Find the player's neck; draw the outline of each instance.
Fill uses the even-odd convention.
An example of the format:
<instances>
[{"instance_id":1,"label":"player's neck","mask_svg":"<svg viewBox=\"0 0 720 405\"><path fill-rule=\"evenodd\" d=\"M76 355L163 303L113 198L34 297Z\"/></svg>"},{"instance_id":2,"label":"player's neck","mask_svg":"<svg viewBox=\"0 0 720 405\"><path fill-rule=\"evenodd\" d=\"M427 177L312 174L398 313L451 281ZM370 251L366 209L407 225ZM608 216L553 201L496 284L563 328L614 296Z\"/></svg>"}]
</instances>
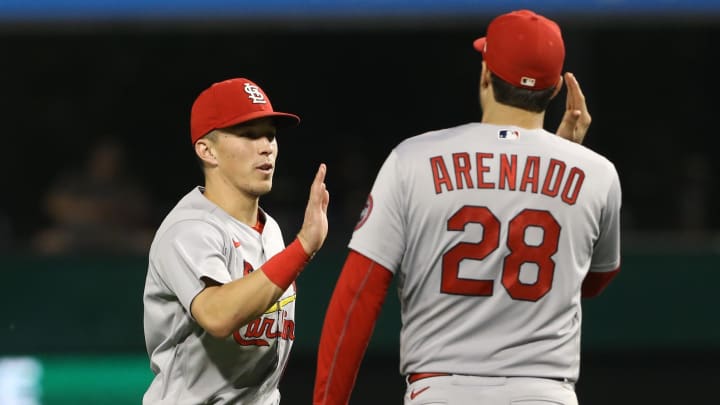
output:
<instances>
[{"instance_id":1,"label":"player's neck","mask_svg":"<svg viewBox=\"0 0 720 405\"><path fill-rule=\"evenodd\" d=\"M251 195L226 188L218 187L213 187L212 184L206 184L204 195L207 198L237 220L251 227L255 226L258 220L259 198Z\"/></svg>"},{"instance_id":2,"label":"player's neck","mask_svg":"<svg viewBox=\"0 0 720 405\"><path fill-rule=\"evenodd\" d=\"M544 113L537 113L502 104L495 102L491 102L486 105L483 111L482 122L497 125L510 125L528 129L534 129L543 128L544 118Z\"/></svg>"}]
</instances>

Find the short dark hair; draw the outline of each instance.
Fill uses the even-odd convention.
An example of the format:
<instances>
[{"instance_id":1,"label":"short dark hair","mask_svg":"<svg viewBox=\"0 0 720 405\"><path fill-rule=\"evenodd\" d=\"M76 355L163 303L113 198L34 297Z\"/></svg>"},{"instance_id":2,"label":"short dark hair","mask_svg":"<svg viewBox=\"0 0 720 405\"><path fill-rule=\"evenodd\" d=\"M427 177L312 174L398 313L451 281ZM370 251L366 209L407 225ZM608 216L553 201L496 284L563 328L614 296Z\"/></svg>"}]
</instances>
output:
<instances>
[{"instance_id":1,"label":"short dark hair","mask_svg":"<svg viewBox=\"0 0 720 405\"><path fill-rule=\"evenodd\" d=\"M530 111L539 113L546 110L553 96L555 90L554 86L550 88L542 90L534 90L519 88L512 85L491 72L490 73L494 96L497 102L507 105Z\"/></svg>"}]
</instances>

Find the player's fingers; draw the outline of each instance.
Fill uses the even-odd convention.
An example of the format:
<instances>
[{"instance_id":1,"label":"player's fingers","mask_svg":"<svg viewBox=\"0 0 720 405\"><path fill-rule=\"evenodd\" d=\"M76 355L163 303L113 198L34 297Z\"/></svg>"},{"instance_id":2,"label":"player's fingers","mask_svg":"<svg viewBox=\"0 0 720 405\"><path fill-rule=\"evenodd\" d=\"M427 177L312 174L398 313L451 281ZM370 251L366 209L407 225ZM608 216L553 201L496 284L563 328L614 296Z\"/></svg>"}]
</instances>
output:
<instances>
[{"instance_id":1,"label":"player's fingers","mask_svg":"<svg viewBox=\"0 0 720 405\"><path fill-rule=\"evenodd\" d=\"M589 126L584 124L583 113L581 110L574 110L567 112L570 116L569 120L572 130L571 129L572 136L571 140L578 143L582 143L582 141Z\"/></svg>"},{"instance_id":2,"label":"player's fingers","mask_svg":"<svg viewBox=\"0 0 720 405\"><path fill-rule=\"evenodd\" d=\"M587 127L581 124L582 120L583 114L580 110L566 110L563 115L562 120L556 132L557 135L563 138L579 143L581 143L587 128Z\"/></svg>"},{"instance_id":3,"label":"player's fingers","mask_svg":"<svg viewBox=\"0 0 720 405\"><path fill-rule=\"evenodd\" d=\"M563 123L566 127L572 131L577 125L579 121L582 114L580 110L573 109L573 110L567 110L564 116Z\"/></svg>"},{"instance_id":4,"label":"player's fingers","mask_svg":"<svg viewBox=\"0 0 720 405\"><path fill-rule=\"evenodd\" d=\"M316 193L318 203L323 203L326 198L328 193L327 189L327 185L324 183L319 183L318 186Z\"/></svg>"},{"instance_id":5,"label":"player's fingers","mask_svg":"<svg viewBox=\"0 0 720 405\"><path fill-rule=\"evenodd\" d=\"M575 98L576 89L573 84L576 83L572 80L572 76L570 73L566 73L564 82L565 82L567 90L566 101L566 111L570 111L575 109L575 103L576 105Z\"/></svg>"},{"instance_id":6,"label":"player's fingers","mask_svg":"<svg viewBox=\"0 0 720 405\"><path fill-rule=\"evenodd\" d=\"M326 185L324 182L326 176L327 168L325 164L321 163L312 184L311 188L310 203L319 205L321 207L326 204L325 201L327 192Z\"/></svg>"},{"instance_id":7,"label":"player's fingers","mask_svg":"<svg viewBox=\"0 0 720 405\"><path fill-rule=\"evenodd\" d=\"M325 179L327 168L325 164L326 163L321 163L316 173L316 175L314 179L314 184L323 184Z\"/></svg>"},{"instance_id":8,"label":"player's fingers","mask_svg":"<svg viewBox=\"0 0 720 405\"><path fill-rule=\"evenodd\" d=\"M326 172L326 165L323 163L321 163L317 170L311 186L311 194L315 194L319 192L324 185L324 183Z\"/></svg>"},{"instance_id":9,"label":"player's fingers","mask_svg":"<svg viewBox=\"0 0 720 405\"><path fill-rule=\"evenodd\" d=\"M578 80L574 74L568 71L565 75L566 82L568 87L567 106L567 110L573 111L576 116L575 133L576 131L576 138L583 139L592 121L591 116L588 110L585 97Z\"/></svg>"},{"instance_id":10,"label":"player's fingers","mask_svg":"<svg viewBox=\"0 0 720 405\"><path fill-rule=\"evenodd\" d=\"M561 122L556 131L557 135L563 138L572 139L574 127L577 120L573 118L573 117L570 111L566 111L562 118Z\"/></svg>"},{"instance_id":11,"label":"player's fingers","mask_svg":"<svg viewBox=\"0 0 720 405\"><path fill-rule=\"evenodd\" d=\"M584 102L585 97L580 86L579 82L574 74L570 72L568 72L569 79L571 82L571 86L573 87L573 91L577 96L579 101L583 101Z\"/></svg>"},{"instance_id":12,"label":"player's fingers","mask_svg":"<svg viewBox=\"0 0 720 405\"><path fill-rule=\"evenodd\" d=\"M585 97L582 91L578 81L574 74L568 71L565 75L565 82L567 86L568 95L567 96L567 110L586 110Z\"/></svg>"},{"instance_id":13,"label":"player's fingers","mask_svg":"<svg viewBox=\"0 0 720 405\"><path fill-rule=\"evenodd\" d=\"M321 207L322 211L326 214L327 213L327 209L329 205L329 199L330 197L329 192L326 188L324 190L321 202Z\"/></svg>"}]
</instances>

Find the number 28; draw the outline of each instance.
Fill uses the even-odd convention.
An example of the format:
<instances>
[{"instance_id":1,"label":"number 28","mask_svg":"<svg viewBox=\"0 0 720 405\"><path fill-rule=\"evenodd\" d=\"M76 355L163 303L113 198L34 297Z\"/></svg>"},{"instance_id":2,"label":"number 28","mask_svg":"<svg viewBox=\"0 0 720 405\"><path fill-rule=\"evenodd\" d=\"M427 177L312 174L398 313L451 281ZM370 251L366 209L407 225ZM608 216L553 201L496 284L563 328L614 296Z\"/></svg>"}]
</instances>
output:
<instances>
[{"instance_id":1,"label":"number 28","mask_svg":"<svg viewBox=\"0 0 720 405\"><path fill-rule=\"evenodd\" d=\"M551 290L555 267L552 257L557 251L561 227L549 211L527 209L522 211L509 221L508 226L507 247L510 252L504 259L501 277L502 284L510 296L515 300L537 301ZM476 223L483 226L483 239L476 243L460 242L455 245L444 254L442 260L442 271L441 292L454 295L487 296L493 295L493 280L459 278L459 263L465 259L476 260L483 260L500 246L500 221L487 207L465 206L456 212L447 222L447 231L464 231L467 224ZM523 283L520 279L521 266L525 263L534 263L537 267L537 277L534 283ZM529 227L537 227L543 230L542 240L536 245L528 244L524 238Z\"/></svg>"}]
</instances>

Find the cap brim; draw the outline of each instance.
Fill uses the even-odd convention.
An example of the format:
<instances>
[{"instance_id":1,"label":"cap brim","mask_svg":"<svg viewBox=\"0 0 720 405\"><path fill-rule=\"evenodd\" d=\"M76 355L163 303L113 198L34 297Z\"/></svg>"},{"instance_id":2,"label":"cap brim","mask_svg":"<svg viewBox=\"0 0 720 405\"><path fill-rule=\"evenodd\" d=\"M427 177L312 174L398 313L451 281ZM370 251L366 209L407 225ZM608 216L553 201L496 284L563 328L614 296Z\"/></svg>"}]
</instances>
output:
<instances>
[{"instance_id":1,"label":"cap brim","mask_svg":"<svg viewBox=\"0 0 720 405\"><path fill-rule=\"evenodd\" d=\"M256 119L269 117L272 118L275 124L279 128L283 128L296 126L300 123L300 118L294 114L271 111L257 111L252 113L243 115L232 120L225 122L218 126L218 128L226 128Z\"/></svg>"},{"instance_id":2,"label":"cap brim","mask_svg":"<svg viewBox=\"0 0 720 405\"><path fill-rule=\"evenodd\" d=\"M474 49L475 48L479 53L484 53L485 49L486 41L486 37L482 37L477 39L473 42Z\"/></svg>"},{"instance_id":3,"label":"cap brim","mask_svg":"<svg viewBox=\"0 0 720 405\"><path fill-rule=\"evenodd\" d=\"M299 117L293 114L285 113L280 113L276 112L276 113L268 115L273 118L279 128L293 127L298 125L300 121Z\"/></svg>"}]
</instances>

